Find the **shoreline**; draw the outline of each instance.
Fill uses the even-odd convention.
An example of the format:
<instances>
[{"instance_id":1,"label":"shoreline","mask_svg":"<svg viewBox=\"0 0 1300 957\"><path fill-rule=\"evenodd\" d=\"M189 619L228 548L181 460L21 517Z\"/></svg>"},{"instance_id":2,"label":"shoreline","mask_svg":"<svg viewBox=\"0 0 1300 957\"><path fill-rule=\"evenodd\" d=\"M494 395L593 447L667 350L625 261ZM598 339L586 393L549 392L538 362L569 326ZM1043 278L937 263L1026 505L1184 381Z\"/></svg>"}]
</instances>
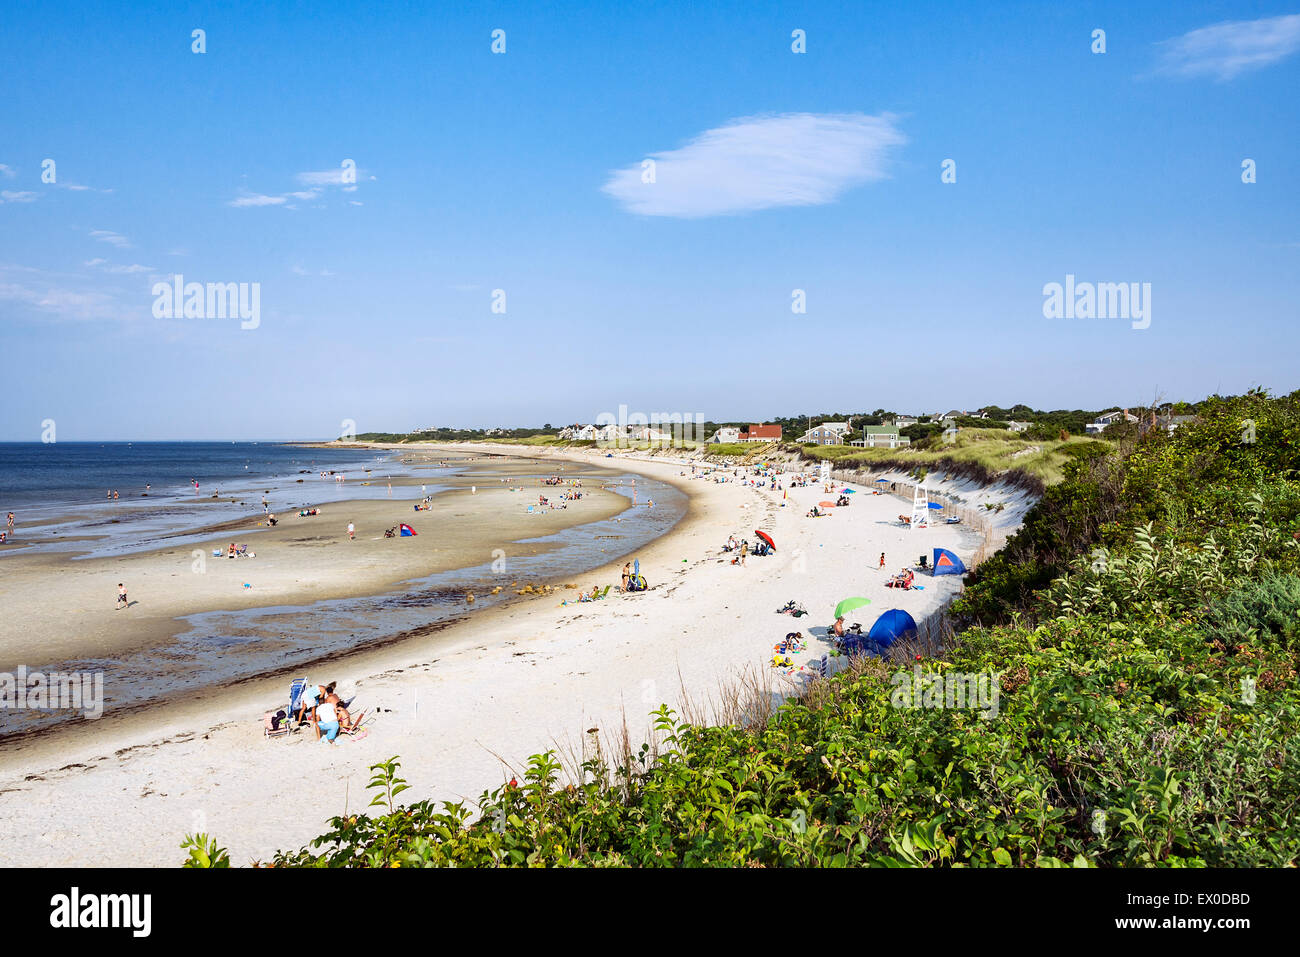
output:
<instances>
[{"instance_id":1,"label":"shoreline","mask_svg":"<svg viewBox=\"0 0 1300 957\"><path fill-rule=\"evenodd\" d=\"M896 501L860 493L847 513L820 520L803 517L807 504L825 496L818 488L794 489L784 508L778 493L681 477L685 458L623 454L612 460L617 467L676 485L687 494L687 510L672 529L639 550L652 592L560 607L555 597L512 602L449 621L430 633L396 637L392 644L341 658L329 672L312 669L312 680L335 681L371 715L369 737L329 747L303 739L265 741L260 730L261 713L288 695L284 678L256 678L194 696L159 714L122 715L61 732L58 741L30 741L18 755L0 749L0 808L6 863L46 864L51 842L78 841L78 863L170 865L180 862L179 842L184 833L204 829L229 848L237 865L300 844L322 832L327 818L362 795L369 764L399 754L414 793L439 800L472 800L510 776L502 757L519 767L529 755L568 741L593 726L607 730L625 719L634 741L648 738L648 713L662 702L676 707L681 695L708 700L745 668L766 668L772 642L786 631L829 623L823 606L871 586L872 573L842 560L870 536L896 555L923 543L886 520ZM767 526L785 550L738 569L717 556L723 538ZM437 443L430 448L591 464L598 452ZM918 620L955 590L948 580L927 580L928 591L909 594ZM773 614L775 607L799 595L812 615L799 621ZM284 781L309 778L318 784L306 798ZM618 561L590 573L594 579L617 581ZM969 557L979 544L963 529L958 553ZM827 643L812 639L809 650L819 656ZM763 671L776 686L783 683L778 672Z\"/></svg>"}]
</instances>

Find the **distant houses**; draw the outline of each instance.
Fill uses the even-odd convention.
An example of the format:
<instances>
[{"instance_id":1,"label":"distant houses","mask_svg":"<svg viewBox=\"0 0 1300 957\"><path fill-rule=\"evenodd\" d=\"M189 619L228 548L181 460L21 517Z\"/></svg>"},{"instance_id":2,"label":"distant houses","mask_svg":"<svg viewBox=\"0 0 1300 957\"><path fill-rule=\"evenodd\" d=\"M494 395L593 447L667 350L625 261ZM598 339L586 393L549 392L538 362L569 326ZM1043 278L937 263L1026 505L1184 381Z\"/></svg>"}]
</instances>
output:
<instances>
[{"instance_id":1,"label":"distant houses","mask_svg":"<svg viewBox=\"0 0 1300 957\"><path fill-rule=\"evenodd\" d=\"M1010 420L1006 423L1008 429L1014 432L1021 433L1026 432L1032 424L1028 422Z\"/></svg>"},{"instance_id":2,"label":"distant houses","mask_svg":"<svg viewBox=\"0 0 1300 957\"><path fill-rule=\"evenodd\" d=\"M706 440L710 444L735 443L740 441L740 427L725 426L717 429L713 435Z\"/></svg>"},{"instance_id":3,"label":"distant houses","mask_svg":"<svg viewBox=\"0 0 1300 957\"><path fill-rule=\"evenodd\" d=\"M850 431L848 422L824 422L818 426L810 429L801 436L799 440L801 444L830 445L843 445Z\"/></svg>"},{"instance_id":4,"label":"distant houses","mask_svg":"<svg viewBox=\"0 0 1300 957\"><path fill-rule=\"evenodd\" d=\"M779 424L755 424L747 426L740 431L738 441L743 443L748 442L767 442L780 441L782 437L782 430Z\"/></svg>"},{"instance_id":5,"label":"distant houses","mask_svg":"<svg viewBox=\"0 0 1300 957\"><path fill-rule=\"evenodd\" d=\"M1145 435L1154 430L1161 430L1171 433L1180 427L1198 421L1198 416L1185 414L1176 415L1169 413L1157 414L1153 409L1149 414L1149 418L1138 426L1141 434Z\"/></svg>"},{"instance_id":6,"label":"distant houses","mask_svg":"<svg viewBox=\"0 0 1300 957\"><path fill-rule=\"evenodd\" d=\"M1137 416L1132 414L1127 409L1123 409L1100 415L1092 422L1085 425L1087 434L1099 434L1111 425L1122 422L1130 422L1135 423L1139 421Z\"/></svg>"},{"instance_id":7,"label":"distant houses","mask_svg":"<svg viewBox=\"0 0 1300 957\"><path fill-rule=\"evenodd\" d=\"M863 437L852 441L850 445L867 448L888 448L892 449L909 446L911 439L900 434L897 426L883 426L864 426L863 431Z\"/></svg>"}]
</instances>

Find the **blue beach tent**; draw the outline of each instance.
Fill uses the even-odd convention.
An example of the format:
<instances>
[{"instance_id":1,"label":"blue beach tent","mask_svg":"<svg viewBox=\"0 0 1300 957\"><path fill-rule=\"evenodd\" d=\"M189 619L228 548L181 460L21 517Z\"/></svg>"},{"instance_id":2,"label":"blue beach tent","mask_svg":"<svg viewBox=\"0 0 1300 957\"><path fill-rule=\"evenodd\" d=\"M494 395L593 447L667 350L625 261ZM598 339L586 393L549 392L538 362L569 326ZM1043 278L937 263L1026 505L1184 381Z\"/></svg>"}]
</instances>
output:
<instances>
[{"instance_id":1,"label":"blue beach tent","mask_svg":"<svg viewBox=\"0 0 1300 957\"><path fill-rule=\"evenodd\" d=\"M868 638L885 647L891 645L898 639L917 631L917 626L911 615L902 609L891 609L883 613L872 626L868 634Z\"/></svg>"},{"instance_id":2,"label":"blue beach tent","mask_svg":"<svg viewBox=\"0 0 1300 957\"><path fill-rule=\"evenodd\" d=\"M933 576L952 574L960 575L965 574L967 570L959 557L949 550L936 547L933 551Z\"/></svg>"}]
</instances>

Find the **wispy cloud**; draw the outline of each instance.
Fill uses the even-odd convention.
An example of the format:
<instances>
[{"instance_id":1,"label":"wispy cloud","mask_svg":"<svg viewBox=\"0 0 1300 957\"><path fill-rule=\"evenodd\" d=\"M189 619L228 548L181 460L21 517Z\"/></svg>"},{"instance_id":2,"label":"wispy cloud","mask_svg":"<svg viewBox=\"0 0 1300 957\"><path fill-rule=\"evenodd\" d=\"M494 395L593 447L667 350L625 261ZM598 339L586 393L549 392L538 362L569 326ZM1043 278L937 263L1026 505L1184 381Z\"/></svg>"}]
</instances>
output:
<instances>
[{"instance_id":1,"label":"wispy cloud","mask_svg":"<svg viewBox=\"0 0 1300 957\"><path fill-rule=\"evenodd\" d=\"M851 187L884 177L889 150L906 142L893 115L799 113L742 118L702 133L679 149L652 154L654 182L647 182L643 162L612 172L602 189L630 211L642 215L694 218L741 213L775 207L829 204Z\"/></svg>"},{"instance_id":2,"label":"wispy cloud","mask_svg":"<svg viewBox=\"0 0 1300 957\"><path fill-rule=\"evenodd\" d=\"M0 301L17 306L18 310L0 309L0 316L15 320L24 312L31 318L39 316L67 320L128 320L148 314L148 305L143 296L133 309L110 290L101 287L89 289L76 288L77 284L86 282L84 278L45 271L8 263L0 263Z\"/></svg>"},{"instance_id":3,"label":"wispy cloud","mask_svg":"<svg viewBox=\"0 0 1300 957\"><path fill-rule=\"evenodd\" d=\"M16 177L17 173L13 168L5 164L0 164L0 176L11 179Z\"/></svg>"},{"instance_id":4,"label":"wispy cloud","mask_svg":"<svg viewBox=\"0 0 1300 957\"><path fill-rule=\"evenodd\" d=\"M129 248L131 244L126 237L113 231L107 230L90 230L89 235L93 238L112 245L119 248Z\"/></svg>"},{"instance_id":5,"label":"wispy cloud","mask_svg":"<svg viewBox=\"0 0 1300 957\"><path fill-rule=\"evenodd\" d=\"M95 258L84 263L88 267L95 268L107 273L119 275L131 275L143 273L149 273L153 271L153 267L136 264L125 265L112 263L101 258Z\"/></svg>"},{"instance_id":6,"label":"wispy cloud","mask_svg":"<svg viewBox=\"0 0 1300 957\"><path fill-rule=\"evenodd\" d=\"M261 194L246 194L226 203L227 205L238 208L282 205L287 202L287 197L282 195L276 196Z\"/></svg>"},{"instance_id":7,"label":"wispy cloud","mask_svg":"<svg viewBox=\"0 0 1300 957\"><path fill-rule=\"evenodd\" d=\"M357 181L374 181L375 177L364 170L354 168L346 170L341 166L336 169L300 172L296 176L297 180L304 185L315 187L338 186L345 192L354 192L358 190Z\"/></svg>"},{"instance_id":8,"label":"wispy cloud","mask_svg":"<svg viewBox=\"0 0 1300 957\"><path fill-rule=\"evenodd\" d=\"M4 190L0 192L0 203L29 203L34 202L39 198L39 194L29 191L18 191Z\"/></svg>"},{"instance_id":9,"label":"wispy cloud","mask_svg":"<svg viewBox=\"0 0 1300 957\"><path fill-rule=\"evenodd\" d=\"M1300 49L1300 13L1248 21L1229 21L1197 29L1159 44L1161 56L1155 70L1156 74L1185 78L1211 75L1222 81L1230 80L1242 72L1264 68L1293 54Z\"/></svg>"},{"instance_id":10,"label":"wispy cloud","mask_svg":"<svg viewBox=\"0 0 1300 957\"><path fill-rule=\"evenodd\" d=\"M228 206L239 208L274 206L290 209L296 209L295 201L308 202L320 198L328 187L338 187L345 192L355 192L357 187L350 177L344 178L349 172L373 181L375 177L354 169L348 170L341 167L333 170L297 172L295 178L305 189L275 194L247 193L227 202Z\"/></svg>"}]
</instances>

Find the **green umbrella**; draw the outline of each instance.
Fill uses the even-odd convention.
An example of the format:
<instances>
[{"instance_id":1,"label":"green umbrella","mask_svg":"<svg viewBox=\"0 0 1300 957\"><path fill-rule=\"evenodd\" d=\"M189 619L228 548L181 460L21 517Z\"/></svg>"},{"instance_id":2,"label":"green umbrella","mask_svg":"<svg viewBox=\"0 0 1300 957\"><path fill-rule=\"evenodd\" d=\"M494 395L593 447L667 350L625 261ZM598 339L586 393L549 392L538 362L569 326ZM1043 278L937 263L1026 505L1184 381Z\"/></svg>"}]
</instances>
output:
<instances>
[{"instance_id":1,"label":"green umbrella","mask_svg":"<svg viewBox=\"0 0 1300 957\"><path fill-rule=\"evenodd\" d=\"M870 604L870 600L862 597L851 597L843 600L835 607L835 618L841 618L849 612L866 605Z\"/></svg>"}]
</instances>

